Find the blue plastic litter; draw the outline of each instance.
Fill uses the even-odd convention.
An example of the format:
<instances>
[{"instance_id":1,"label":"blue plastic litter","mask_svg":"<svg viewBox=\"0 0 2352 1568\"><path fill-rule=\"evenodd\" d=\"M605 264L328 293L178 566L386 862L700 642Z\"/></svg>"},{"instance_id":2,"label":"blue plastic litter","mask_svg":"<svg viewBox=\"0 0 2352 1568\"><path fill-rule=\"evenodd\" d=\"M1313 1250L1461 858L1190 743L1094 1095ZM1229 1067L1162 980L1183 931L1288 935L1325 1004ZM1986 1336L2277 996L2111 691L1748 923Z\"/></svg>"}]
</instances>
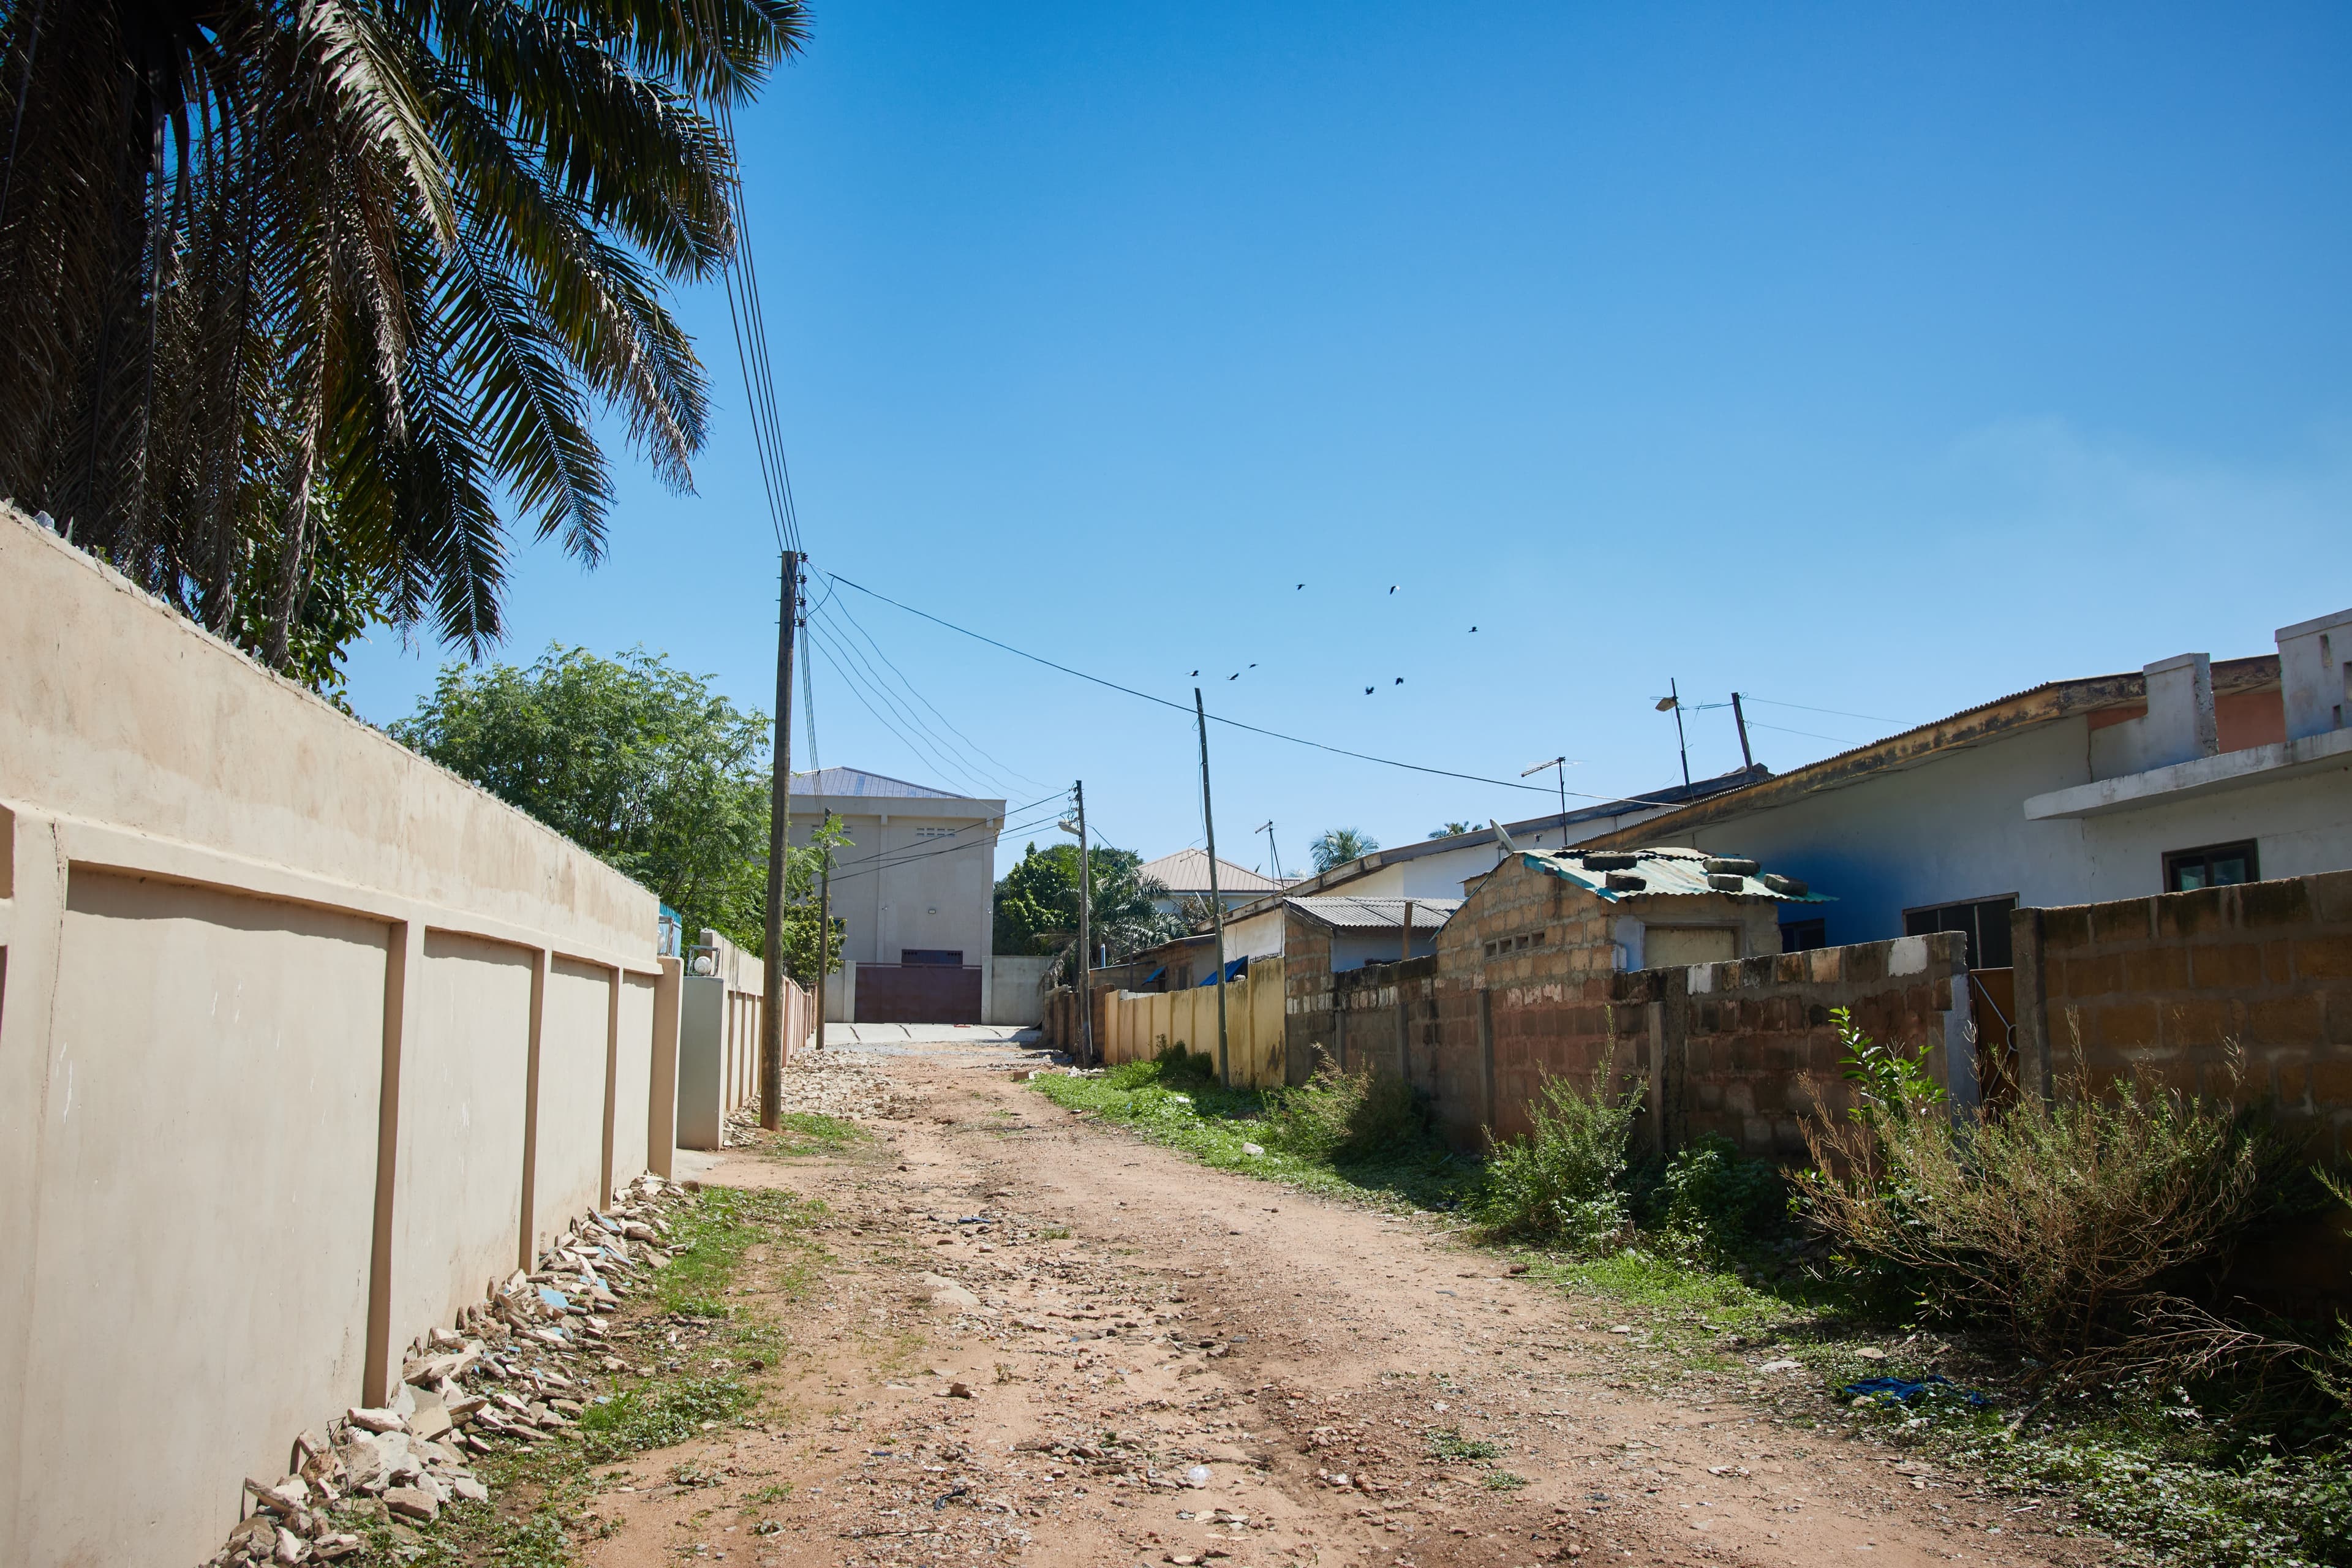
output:
<instances>
[{"instance_id":1,"label":"blue plastic litter","mask_svg":"<svg viewBox=\"0 0 2352 1568\"><path fill-rule=\"evenodd\" d=\"M1843 1397L1853 1397L1883 1394L1906 1404L1936 1387L1952 1390L1972 1405L1981 1407L1991 1405L1990 1399L1980 1392L1963 1388L1939 1374L1929 1374L1917 1382L1888 1377L1865 1379L1844 1386L1838 1391Z\"/></svg>"}]
</instances>

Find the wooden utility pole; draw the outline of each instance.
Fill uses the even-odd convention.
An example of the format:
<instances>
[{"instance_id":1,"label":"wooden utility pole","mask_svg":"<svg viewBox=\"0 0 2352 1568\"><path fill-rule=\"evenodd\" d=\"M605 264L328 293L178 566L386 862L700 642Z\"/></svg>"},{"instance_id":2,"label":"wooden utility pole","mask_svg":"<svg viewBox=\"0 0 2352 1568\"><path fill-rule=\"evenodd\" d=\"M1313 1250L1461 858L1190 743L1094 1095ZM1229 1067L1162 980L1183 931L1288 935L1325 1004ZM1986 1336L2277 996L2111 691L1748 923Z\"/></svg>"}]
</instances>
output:
<instances>
[{"instance_id":1,"label":"wooden utility pole","mask_svg":"<svg viewBox=\"0 0 2352 1568\"><path fill-rule=\"evenodd\" d=\"M763 1129L780 1129L785 1047L783 989L788 978L783 959L783 917L789 842L789 815L793 658L799 616L799 570L803 558L798 551L782 552L777 667L777 697L772 752L771 817L763 951L763 1001L761 1024L761 1114Z\"/></svg>"},{"instance_id":2,"label":"wooden utility pole","mask_svg":"<svg viewBox=\"0 0 2352 1568\"><path fill-rule=\"evenodd\" d=\"M1082 1066L1091 1068L1097 1065L1092 1023L1090 972L1094 958L1090 931L1090 858L1082 780L1074 784L1080 862L1080 900L1077 955L1079 960L1077 991L1080 1007L1079 1059Z\"/></svg>"},{"instance_id":3,"label":"wooden utility pole","mask_svg":"<svg viewBox=\"0 0 2352 1568\"><path fill-rule=\"evenodd\" d=\"M1754 765L1747 727L1745 722L1741 694L1735 690L1731 694L1731 700L1743 756L1743 765L1751 771Z\"/></svg>"},{"instance_id":4,"label":"wooden utility pole","mask_svg":"<svg viewBox=\"0 0 2352 1568\"><path fill-rule=\"evenodd\" d=\"M1213 907L1218 1024L1216 1060L1220 1083L1230 1088L1223 909L1218 881L1205 714L1200 688L1194 689L1200 741L1204 822L1209 866L1210 896Z\"/></svg>"}]
</instances>

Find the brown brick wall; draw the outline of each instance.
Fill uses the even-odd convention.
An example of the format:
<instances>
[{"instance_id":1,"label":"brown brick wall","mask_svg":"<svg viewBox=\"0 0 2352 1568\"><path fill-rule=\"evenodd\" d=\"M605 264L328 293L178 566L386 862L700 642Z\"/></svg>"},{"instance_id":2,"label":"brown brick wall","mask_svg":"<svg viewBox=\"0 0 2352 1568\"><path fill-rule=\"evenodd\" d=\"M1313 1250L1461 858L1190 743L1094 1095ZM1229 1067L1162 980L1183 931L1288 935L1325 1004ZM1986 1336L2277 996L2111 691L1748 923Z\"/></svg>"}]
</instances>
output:
<instances>
[{"instance_id":1,"label":"brown brick wall","mask_svg":"<svg viewBox=\"0 0 2352 1568\"><path fill-rule=\"evenodd\" d=\"M2031 1088L2044 1089L2074 1073L2100 1085L2126 1078L2236 1101L2272 1100L2289 1119L2314 1130L2329 1153L2352 1154L2352 872L2336 872L2100 904L2018 910L2011 920L2016 951L2021 1068Z\"/></svg>"}]
</instances>

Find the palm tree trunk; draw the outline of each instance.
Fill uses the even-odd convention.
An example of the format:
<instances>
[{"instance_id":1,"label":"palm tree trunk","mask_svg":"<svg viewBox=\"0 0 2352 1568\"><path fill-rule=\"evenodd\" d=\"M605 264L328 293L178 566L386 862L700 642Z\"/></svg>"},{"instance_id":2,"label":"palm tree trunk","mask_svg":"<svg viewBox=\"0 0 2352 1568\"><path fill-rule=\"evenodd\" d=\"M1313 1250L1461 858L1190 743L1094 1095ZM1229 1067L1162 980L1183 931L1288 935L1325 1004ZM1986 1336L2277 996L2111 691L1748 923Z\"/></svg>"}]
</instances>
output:
<instances>
[{"instance_id":1,"label":"palm tree trunk","mask_svg":"<svg viewBox=\"0 0 2352 1568\"><path fill-rule=\"evenodd\" d=\"M288 509L264 654L267 664L282 673L288 669L291 624L297 605L306 544L317 454L319 417L315 403L306 417L295 456L295 480Z\"/></svg>"}]
</instances>

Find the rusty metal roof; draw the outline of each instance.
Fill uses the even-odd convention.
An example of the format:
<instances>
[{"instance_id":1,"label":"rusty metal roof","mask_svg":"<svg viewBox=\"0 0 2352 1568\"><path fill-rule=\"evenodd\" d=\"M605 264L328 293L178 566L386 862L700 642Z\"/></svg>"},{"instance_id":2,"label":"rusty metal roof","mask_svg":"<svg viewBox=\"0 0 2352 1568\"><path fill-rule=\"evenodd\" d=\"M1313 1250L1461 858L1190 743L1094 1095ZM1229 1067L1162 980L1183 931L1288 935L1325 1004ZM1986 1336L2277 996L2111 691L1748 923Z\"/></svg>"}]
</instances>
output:
<instances>
[{"instance_id":1,"label":"rusty metal roof","mask_svg":"<svg viewBox=\"0 0 2352 1568\"><path fill-rule=\"evenodd\" d=\"M1400 930L1402 924L1406 907L1410 906L1413 931L1437 931L1465 900L1459 899L1419 899L1328 896L1283 900L1285 905L1335 929L1375 929Z\"/></svg>"},{"instance_id":2,"label":"rusty metal roof","mask_svg":"<svg viewBox=\"0 0 2352 1568\"><path fill-rule=\"evenodd\" d=\"M1552 853L1521 852L1522 863L1574 883L1612 904L1626 898L1710 894L1759 898L1780 902L1820 903L1835 900L1810 889L1808 884L1763 870L1754 860L1703 850L1667 847L1610 850L1576 847Z\"/></svg>"}]
</instances>

